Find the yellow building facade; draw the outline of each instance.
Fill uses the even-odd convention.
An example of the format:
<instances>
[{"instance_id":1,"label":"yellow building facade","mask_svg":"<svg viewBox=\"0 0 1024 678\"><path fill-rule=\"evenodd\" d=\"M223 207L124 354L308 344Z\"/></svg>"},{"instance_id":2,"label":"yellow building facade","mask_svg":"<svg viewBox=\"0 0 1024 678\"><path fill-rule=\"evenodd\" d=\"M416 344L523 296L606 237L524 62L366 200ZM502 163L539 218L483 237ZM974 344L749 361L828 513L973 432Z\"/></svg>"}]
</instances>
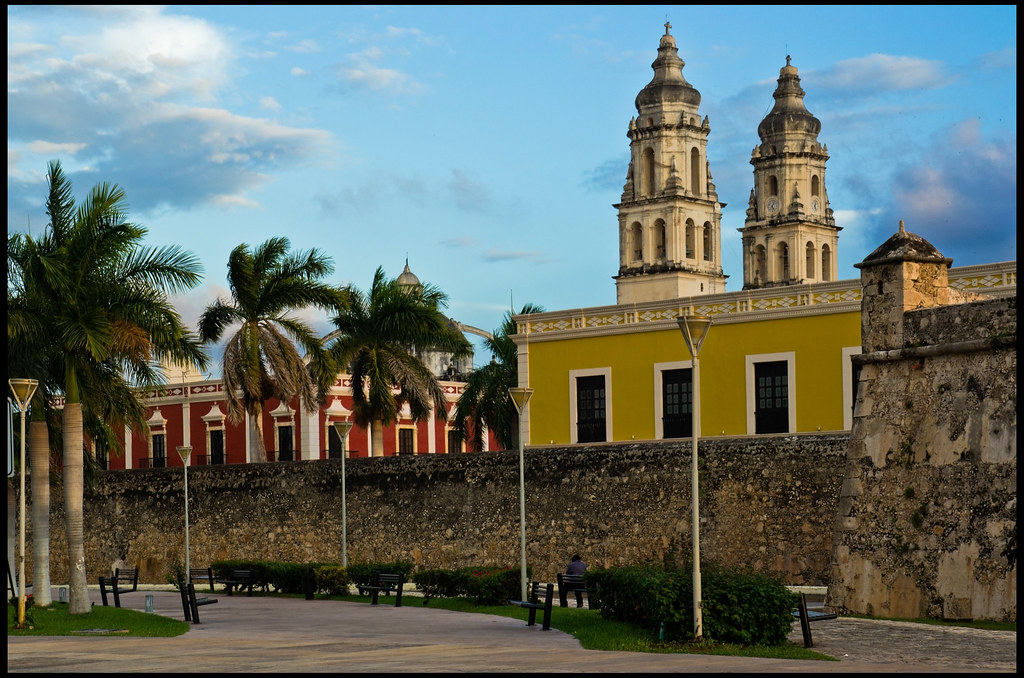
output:
<instances>
[{"instance_id":1,"label":"yellow building facade","mask_svg":"<svg viewBox=\"0 0 1024 678\"><path fill-rule=\"evenodd\" d=\"M856 382L851 357L861 352L861 288L859 278L829 283L780 287L690 298L550 312L516 317L520 383L535 390L527 407L526 442L531 445L648 440L691 436L692 428L675 429L666 419L685 417L692 401L684 387L681 402L672 403L680 393L669 388L672 376L680 377L685 387L693 363L676 320L683 315L707 315L713 322L699 356L700 436L707 437L850 430ZM1016 294L1015 262L949 269L949 283L955 289L1002 296Z\"/></svg>"},{"instance_id":2,"label":"yellow building facade","mask_svg":"<svg viewBox=\"0 0 1024 678\"><path fill-rule=\"evenodd\" d=\"M683 315L709 316L713 322L698 358L700 436L740 436L850 430L857 377L850 357L861 352L861 280L835 280L840 227L836 225L825 184L826 146L818 141L821 124L806 108L798 73L788 57L779 74L774 107L757 128L761 143L752 151L753 185L741 234L744 255L743 290L725 293L721 256L721 209L707 157L708 118L699 115L700 93L682 76L683 64L667 23L653 65L654 77L636 96L637 116L629 121L630 158L618 214L619 271L616 276L617 305L516 316L520 385L534 389L524 413L525 442L533 446L687 438L693 434L693 363L677 321ZM1015 294L1015 262L949 269L949 287L990 294Z\"/></svg>"}]
</instances>

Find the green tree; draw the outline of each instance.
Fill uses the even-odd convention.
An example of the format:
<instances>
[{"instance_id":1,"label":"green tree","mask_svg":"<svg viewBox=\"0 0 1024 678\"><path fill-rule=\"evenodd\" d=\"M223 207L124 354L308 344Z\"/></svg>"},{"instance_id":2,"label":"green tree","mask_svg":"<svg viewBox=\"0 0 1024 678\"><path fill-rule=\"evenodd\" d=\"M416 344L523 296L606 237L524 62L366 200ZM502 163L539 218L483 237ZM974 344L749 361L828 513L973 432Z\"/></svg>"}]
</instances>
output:
<instances>
[{"instance_id":1,"label":"green tree","mask_svg":"<svg viewBox=\"0 0 1024 678\"><path fill-rule=\"evenodd\" d=\"M398 279L387 279L382 268L377 268L368 294L350 287L351 304L332 321L337 329L325 339L337 365L348 368L352 378L353 404L353 422L372 431L372 456L383 456L383 428L394 423L403 404L408 404L413 421L428 420L432 409L438 419L447 420L445 397L437 378L416 355L416 351L435 350L449 353L458 358L470 354L471 344L440 310L447 305L447 296L433 285L427 284L411 287L401 284Z\"/></svg>"},{"instance_id":2,"label":"green tree","mask_svg":"<svg viewBox=\"0 0 1024 678\"><path fill-rule=\"evenodd\" d=\"M470 374L465 388L453 412L452 430L466 443L469 450L479 451L483 449L483 436L485 429L493 431L502 449L516 449L518 445L518 413L507 389L518 385L518 349L511 336L516 333L516 326L510 311L504 317L501 325L485 343L492 356L491 362L475 370ZM531 304L525 304L518 315L523 315L542 312L544 308Z\"/></svg>"},{"instance_id":3,"label":"green tree","mask_svg":"<svg viewBox=\"0 0 1024 678\"><path fill-rule=\"evenodd\" d=\"M127 203L123 189L107 183L97 184L76 208L71 186L57 160L48 165L47 211L50 221L40 239L18 234L8 237L8 313L9 361L41 381L40 390L49 397L58 393L64 397L61 426L69 583L69 613L82 614L90 611L84 553L83 510L86 420L92 429L114 430L145 421L145 406L138 400L138 391L164 382L158 366L164 359L205 369L208 359L196 337L190 333L169 300L169 293L190 288L200 282L199 265L194 256L177 247L145 248L141 243L148 230L127 220Z\"/></svg>"},{"instance_id":4,"label":"green tree","mask_svg":"<svg viewBox=\"0 0 1024 678\"><path fill-rule=\"evenodd\" d=\"M313 306L335 313L348 303L347 291L321 281L334 270L330 259L317 250L289 253L290 242L286 237L270 238L251 251L246 243L237 246L229 256L228 281L232 297L231 303L219 299L205 309L200 319L199 330L203 342L218 342L229 328L238 325L238 329L227 340L223 356L223 380L228 399L228 415L237 423L248 413L255 425L254 461L267 461L261 423L264 404L271 396L286 402L298 394L304 407L313 412L323 403L339 372L317 336L309 325L290 313ZM292 341L298 342L305 352L305 360Z\"/></svg>"}]
</instances>

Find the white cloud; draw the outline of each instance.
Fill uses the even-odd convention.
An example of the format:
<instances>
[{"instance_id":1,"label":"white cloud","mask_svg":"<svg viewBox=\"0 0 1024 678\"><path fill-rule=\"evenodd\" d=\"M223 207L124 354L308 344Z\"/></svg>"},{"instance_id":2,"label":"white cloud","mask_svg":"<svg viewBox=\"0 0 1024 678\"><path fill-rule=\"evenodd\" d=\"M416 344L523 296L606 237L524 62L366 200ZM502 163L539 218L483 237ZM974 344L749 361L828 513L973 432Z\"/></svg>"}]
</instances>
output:
<instances>
[{"instance_id":1,"label":"white cloud","mask_svg":"<svg viewBox=\"0 0 1024 678\"><path fill-rule=\"evenodd\" d=\"M277 111L281 110L282 106L274 97L266 96L261 98L259 102L259 106L261 109Z\"/></svg>"},{"instance_id":2,"label":"white cloud","mask_svg":"<svg viewBox=\"0 0 1024 678\"><path fill-rule=\"evenodd\" d=\"M937 89L947 86L956 80L956 76L950 72L948 65L942 62L912 57L873 54L868 56L839 61L829 69L822 71L809 71L801 76L813 81L814 89L840 91L848 95L860 95L864 93L898 91L921 89Z\"/></svg>"}]
</instances>

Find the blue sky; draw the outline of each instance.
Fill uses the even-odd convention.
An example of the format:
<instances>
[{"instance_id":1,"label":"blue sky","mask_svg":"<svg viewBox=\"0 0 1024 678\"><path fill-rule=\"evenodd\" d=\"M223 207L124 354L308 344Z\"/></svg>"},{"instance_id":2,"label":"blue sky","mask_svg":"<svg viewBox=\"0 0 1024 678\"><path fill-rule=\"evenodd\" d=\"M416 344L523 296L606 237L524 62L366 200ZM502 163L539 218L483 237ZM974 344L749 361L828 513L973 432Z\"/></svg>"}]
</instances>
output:
<instances>
[{"instance_id":1,"label":"blue sky","mask_svg":"<svg viewBox=\"0 0 1024 678\"><path fill-rule=\"evenodd\" d=\"M1016 259L1016 8L1012 6L404 6L12 6L8 6L8 230L40 233L45 225L46 164L59 158L80 200L99 181L115 182L126 190L133 220L149 228L147 245L182 245L202 260L205 284L175 301L190 324L218 295L226 297L226 261L233 247L287 235L295 249L319 248L335 260L333 281L367 288L378 265L397 277L408 258L411 271L449 294L449 316L492 331L512 304L535 303L552 310L614 304L618 253L616 204L620 198L630 153L626 133L637 93L648 83L666 18L672 25L687 79L699 92L711 129L707 154L723 208L723 262L730 292L743 286L739 235L753 178L749 159L787 53L799 71L808 109L823 122L819 140L828 146L827 189L840 231L838 277L857 278L854 266L897 229L899 219L960 266ZM307 317L325 333L331 329L326 317L313 312Z\"/></svg>"}]
</instances>

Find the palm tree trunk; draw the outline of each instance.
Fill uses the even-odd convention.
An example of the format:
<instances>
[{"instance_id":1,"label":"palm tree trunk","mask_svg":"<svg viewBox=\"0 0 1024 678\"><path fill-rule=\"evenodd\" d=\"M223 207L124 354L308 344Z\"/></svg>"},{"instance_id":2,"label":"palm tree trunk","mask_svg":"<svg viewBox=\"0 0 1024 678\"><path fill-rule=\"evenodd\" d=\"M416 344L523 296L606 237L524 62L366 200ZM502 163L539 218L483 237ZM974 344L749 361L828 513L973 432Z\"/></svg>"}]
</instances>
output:
<instances>
[{"instance_id":1,"label":"palm tree trunk","mask_svg":"<svg viewBox=\"0 0 1024 678\"><path fill-rule=\"evenodd\" d=\"M33 597L35 606L49 606L52 602L49 559L50 545L49 517L50 509L49 456L49 443L47 425L45 421L31 421L29 433L29 441L32 500L33 570Z\"/></svg>"},{"instance_id":2,"label":"palm tree trunk","mask_svg":"<svg viewBox=\"0 0 1024 678\"><path fill-rule=\"evenodd\" d=\"M69 600L69 614L84 614L89 612L91 608L88 593L84 549L83 499L84 495L84 443L82 406L80 402L65 402L63 416L64 497L68 554Z\"/></svg>"},{"instance_id":3,"label":"palm tree trunk","mask_svg":"<svg viewBox=\"0 0 1024 678\"><path fill-rule=\"evenodd\" d=\"M263 409L260 404L256 404L251 414L251 419L254 432L255 441L255 445L252 451L252 462L267 462L267 457L265 443L262 425L262 413Z\"/></svg>"},{"instance_id":4,"label":"palm tree trunk","mask_svg":"<svg viewBox=\"0 0 1024 678\"><path fill-rule=\"evenodd\" d=\"M372 447L371 456L376 457L380 457L384 456L383 425L380 420L375 420L371 422Z\"/></svg>"}]
</instances>

